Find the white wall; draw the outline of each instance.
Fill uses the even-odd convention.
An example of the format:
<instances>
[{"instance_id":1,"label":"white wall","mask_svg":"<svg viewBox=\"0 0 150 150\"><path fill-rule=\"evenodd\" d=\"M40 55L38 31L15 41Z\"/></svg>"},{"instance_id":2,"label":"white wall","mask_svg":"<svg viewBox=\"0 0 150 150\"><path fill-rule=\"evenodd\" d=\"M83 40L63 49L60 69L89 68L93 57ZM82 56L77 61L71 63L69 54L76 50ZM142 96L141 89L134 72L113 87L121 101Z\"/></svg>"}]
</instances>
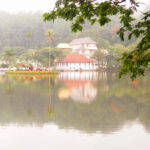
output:
<instances>
[{"instance_id":1,"label":"white wall","mask_svg":"<svg viewBox=\"0 0 150 150\"><path fill-rule=\"evenodd\" d=\"M82 54L89 58L91 57L98 48L97 48L96 44L85 44L87 43L83 44L70 45L71 49L72 52L75 53Z\"/></svg>"},{"instance_id":2,"label":"white wall","mask_svg":"<svg viewBox=\"0 0 150 150\"><path fill-rule=\"evenodd\" d=\"M83 72L85 71L81 72L77 72L73 71L71 72L62 72L58 75L58 79L61 80L79 80L86 81L87 80L88 81L93 80L91 81L96 80L94 81L98 80L99 73L95 71L90 71L86 72L88 71Z\"/></svg>"},{"instance_id":3,"label":"white wall","mask_svg":"<svg viewBox=\"0 0 150 150\"><path fill-rule=\"evenodd\" d=\"M87 49L97 50L97 48L96 44L84 44L84 48Z\"/></svg>"},{"instance_id":4,"label":"white wall","mask_svg":"<svg viewBox=\"0 0 150 150\"><path fill-rule=\"evenodd\" d=\"M97 44L90 44L86 43L84 44L80 44L70 45L70 46L72 49L74 51L78 49L81 49L81 45L84 49L91 50L97 50L98 49L96 45Z\"/></svg>"},{"instance_id":5,"label":"white wall","mask_svg":"<svg viewBox=\"0 0 150 150\"><path fill-rule=\"evenodd\" d=\"M56 69L61 70L96 70L97 68L98 67L94 64L96 63L57 63Z\"/></svg>"}]
</instances>

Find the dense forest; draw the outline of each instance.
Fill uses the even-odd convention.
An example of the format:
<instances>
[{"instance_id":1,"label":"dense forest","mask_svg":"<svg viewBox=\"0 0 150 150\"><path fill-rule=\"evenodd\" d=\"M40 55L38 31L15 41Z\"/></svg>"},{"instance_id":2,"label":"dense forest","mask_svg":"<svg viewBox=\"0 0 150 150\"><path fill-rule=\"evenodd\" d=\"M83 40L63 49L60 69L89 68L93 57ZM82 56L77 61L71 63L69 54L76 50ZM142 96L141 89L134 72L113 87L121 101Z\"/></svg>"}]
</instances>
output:
<instances>
[{"instance_id":1,"label":"dense forest","mask_svg":"<svg viewBox=\"0 0 150 150\"><path fill-rule=\"evenodd\" d=\"M84 26L84 31L76 33L72 33L70 29L71 22L67 22L61 19L57 19L54 23L52 22L43 22L43 12L39 12L33 13L30 12L26 13L22 13L12 14L5 12L0 12L0 23L1 21L0 28L0 54L1 60L7 61L9 65L14 64L16 58L24 60L29 60L33 59L33 60L41 63L46 66L48 63L48 52L44 50L46 50L49 45L46 35L47 30L50 29L53 31L53 35L51 43L52 50L51 55L52 61L52 65L56 59L62 58L66 54L64 54L55 48L60 42L71 42L75 38L85 37L89 36L90 37L97 42L99 49L103 48L108 50L110 55L108 59L111 60L108 64L112 64L112 59L115 65L115 61L123 52L132 50L135 46L137 42L135 39L131 40L126 40L125 42L121 42L120 38L116 34L120 27L119 21L115 18L116 17L112 18L112 22L100 28L98 24L91 26L89 22L86 22ZM100 51L100 58L97 53L95 59L102 59ZM35 54L34 56L33 58L33 54Z\"/></svg>"},{"instance_id":2,"label":"dense forest","mask_svg":"<svg viewBox=\"0 0 150 150\"><path fill-rule=\"evenodd\" d=\"M89 25L91 24L87 22L84 26L84 30L82 32L78 33L72 33L70 30L70 26L71 22L67 22L61 19L56 20L54 23L50 22L43 22L43 19L42 12L30 13L31 12L27 13L11 14L6 12L0 12L0 34L1 32L0 39L0 45L1 51L4 47L9 46L13 47L15 46L19 46L28 49L28 48L39 49L43 47L47 46L47 41L45 37L45 33L49 28L53 30L54 34L54 36L52 40L52 45L55 46L59 43L62 42L69 42L73 39L75 38L89 36L98 43L98 46L101 47L107 48L109 44L113 45L119 43L127 46L134 41L131 41L121 42L118 36L115 34L119 27L119 23L117 19L113 18L112 22L105 26L100 28L98 24L93 26ZM30 35L27 33L31 33Z\"/></svg>"}]
</instances>

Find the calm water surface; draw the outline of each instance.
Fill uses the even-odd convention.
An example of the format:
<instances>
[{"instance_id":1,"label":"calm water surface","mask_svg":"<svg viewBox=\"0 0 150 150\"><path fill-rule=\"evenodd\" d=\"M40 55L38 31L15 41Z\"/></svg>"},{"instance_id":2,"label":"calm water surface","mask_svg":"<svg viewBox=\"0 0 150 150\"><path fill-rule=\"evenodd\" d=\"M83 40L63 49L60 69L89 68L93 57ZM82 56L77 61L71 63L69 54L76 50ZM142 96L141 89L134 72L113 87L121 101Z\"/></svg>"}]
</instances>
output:
<instances>
[{"instance_id":1,"label":"calm water surface","mask_svg":"<svg viewBox=\"0 0 150 150\"><path fill-rule=\"evenodd\" d=\"M117 74L113 73L81 72L61 72L57 77L39 76L0 76L0 150L60 150L150 150L150 76L148 75L142 79L138 79L133 82L127 77L125 77L120 80L117 78Z\"/></svg>"}]
</instances>

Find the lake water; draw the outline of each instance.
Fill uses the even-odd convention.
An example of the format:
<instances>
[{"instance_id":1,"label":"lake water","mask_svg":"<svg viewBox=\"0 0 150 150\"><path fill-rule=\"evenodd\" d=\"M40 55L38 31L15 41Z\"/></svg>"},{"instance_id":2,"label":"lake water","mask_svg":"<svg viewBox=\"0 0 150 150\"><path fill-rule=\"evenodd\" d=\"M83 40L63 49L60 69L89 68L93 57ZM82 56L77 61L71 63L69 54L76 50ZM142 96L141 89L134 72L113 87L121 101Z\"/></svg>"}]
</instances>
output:
<instances>
[{"instance_id":1,"label":"lake water","mask_svg":"<svg viewBox=\"0 0 150 150\"><path fill-rule=\"evenodd\" d=\"M132 82L127 76L119 80L116 73L110 73L102 72L104 73L92 72L63 72L54 77L44 76L0 76L0 150L60 150L150 150L150 77L148 75L141 79Z\"/></svg>"}]
</instances>

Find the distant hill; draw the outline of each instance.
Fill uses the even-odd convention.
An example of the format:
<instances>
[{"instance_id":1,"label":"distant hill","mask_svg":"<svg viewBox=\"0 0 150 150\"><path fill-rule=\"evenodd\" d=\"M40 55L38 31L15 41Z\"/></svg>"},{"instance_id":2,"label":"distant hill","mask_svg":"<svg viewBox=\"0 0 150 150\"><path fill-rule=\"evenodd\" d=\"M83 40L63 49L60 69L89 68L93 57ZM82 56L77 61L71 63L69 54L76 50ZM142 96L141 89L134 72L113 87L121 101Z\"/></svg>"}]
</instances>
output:
<instances>
[{"instance_id":1,"label":"distant hill","mask_svg":"<svg viewBox=\"0 0 150 150\"><path fill-rule=\"evenodd\" d=\"M54 36L52 40L52 46L56 46L58 43L63 42L69 42L75 38L89 36L98 43L98 46L101 47L107 48L110 42L111 46L112 44L121 43L119 37L115 34L117 30L114 30L119 26L119 22L114 17L112 22L102 28L99 27L99 25L91 26L87 21L84 26L84 30L81 32L76 33L72 33L70 30L70 26L71 22L67 22L63 20L60 19L55 21L54 23L50 22L43 22L42 12L30 13L31 12L25 13L12 14L5 12L0 12L0 51L1 51L7 46L16 47L24 47L24 49L34 48L35 49L39 49L43 47L48 46L48 44L47 40L45 36L45 33L49 28L53 30L54 34ZM122 43L122 44L127 45L133 42L134 40L132 41L127 41L126 43Z\"/></svg>"}]
</instances>

